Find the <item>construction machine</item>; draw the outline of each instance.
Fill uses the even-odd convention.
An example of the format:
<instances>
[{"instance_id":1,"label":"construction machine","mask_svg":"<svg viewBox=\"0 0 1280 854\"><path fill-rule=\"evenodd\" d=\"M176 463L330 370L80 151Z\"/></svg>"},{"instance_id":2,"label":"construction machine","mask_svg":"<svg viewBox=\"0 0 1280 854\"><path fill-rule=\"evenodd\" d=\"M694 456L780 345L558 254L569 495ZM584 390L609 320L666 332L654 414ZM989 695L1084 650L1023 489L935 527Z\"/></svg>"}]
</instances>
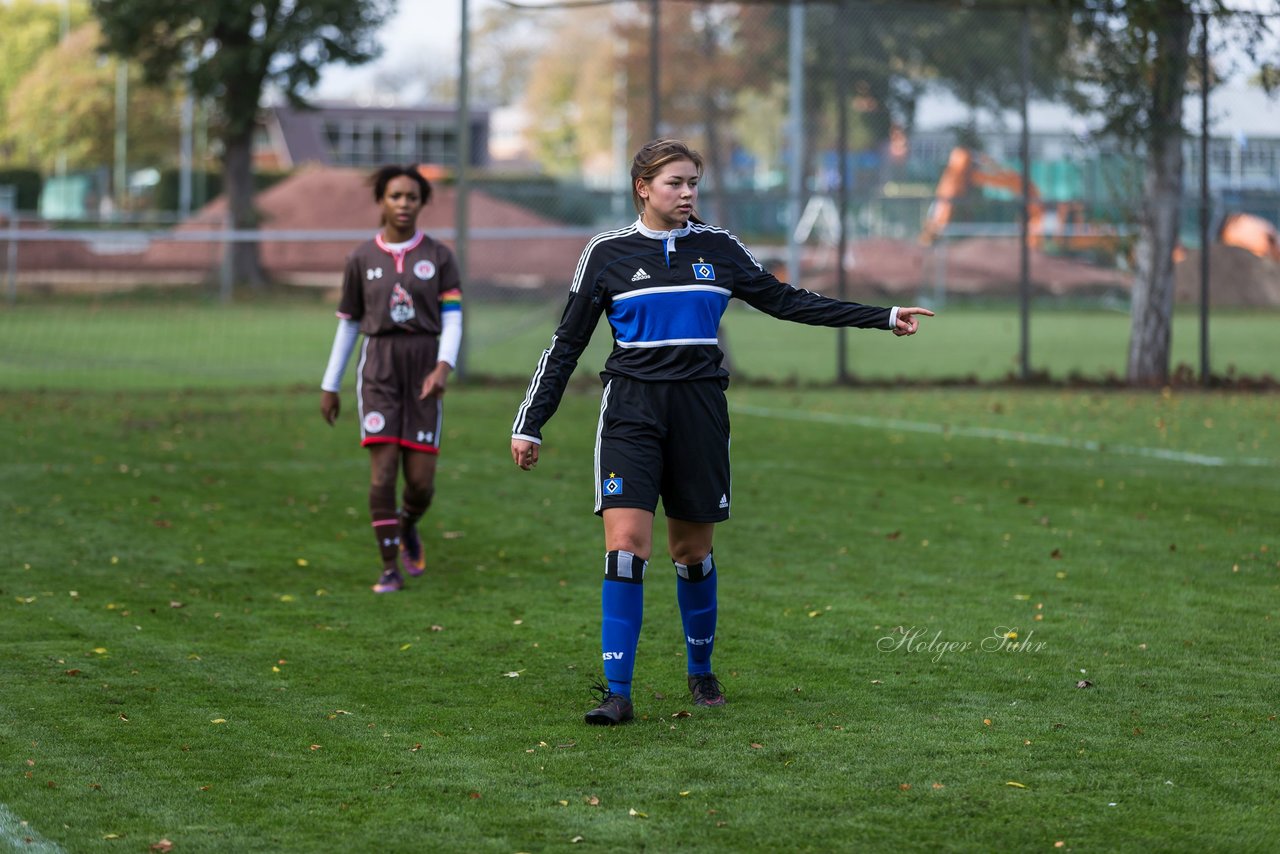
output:
<instances>
[{"instance_id":1,"label":"construction machine","mask_svg":"<svg viewBox=\"0 0 1280 854\"><path fill-rule=\"evenodd\" d=\"M1023 180L1021 173L1003 167L990 158L958 146L952 150L937 186L934 200L929 207L919 239L922 244L930 245L939 238L951 220L955 203L972 188L999 188L1018 196L1022 194ZM1069 250L1101 250L1114 253L1122 246L1118 234L1114 228L1085 223L1083 203L1077 201L1056 203L1054 210L1056 225L1052 233L1046 233L1045 205L1035 184L1029 181L1025 192L1029 225L1029 244L1039 249L1047 236ZM1275 225L1260 216L1243 213L1227 213L1216 234L1217 243L1244 249L1259 257L1280 263L1280 236ZM1176 261L1185 254L1180 246L1175 252Z\"/></svg>"}]
</instances>

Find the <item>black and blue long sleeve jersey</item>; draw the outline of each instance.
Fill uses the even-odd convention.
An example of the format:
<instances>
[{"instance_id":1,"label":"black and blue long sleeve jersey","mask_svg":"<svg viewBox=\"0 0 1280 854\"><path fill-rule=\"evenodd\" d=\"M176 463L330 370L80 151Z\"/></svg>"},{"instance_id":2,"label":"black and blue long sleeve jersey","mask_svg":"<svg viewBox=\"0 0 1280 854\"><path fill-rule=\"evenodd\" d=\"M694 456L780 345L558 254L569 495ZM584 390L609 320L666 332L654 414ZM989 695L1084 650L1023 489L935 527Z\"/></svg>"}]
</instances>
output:
<instances>
[{"instance_id":1,"label":"black and blue long sleeve jersey","mask_svg":"<svg viewBox=\"0 0 1280 854\"><path fill-rule=\"evenodd\" d=\"M673 231L653 231L638 220L628 226L594 236L584 249L574 275L567 304L550 346L542 353L513 425L513 437L541 442L541 428L553 415L579 359L603 313L611 325L614 345L602 375L657 382L697 380L727 376L718 344L719 323L730 299L737 298L778 319L818 326L892 329L897 310L839 301L783 283L764 268L736 236L723 229L695 222Z\"/></svg>"}]
</instances>

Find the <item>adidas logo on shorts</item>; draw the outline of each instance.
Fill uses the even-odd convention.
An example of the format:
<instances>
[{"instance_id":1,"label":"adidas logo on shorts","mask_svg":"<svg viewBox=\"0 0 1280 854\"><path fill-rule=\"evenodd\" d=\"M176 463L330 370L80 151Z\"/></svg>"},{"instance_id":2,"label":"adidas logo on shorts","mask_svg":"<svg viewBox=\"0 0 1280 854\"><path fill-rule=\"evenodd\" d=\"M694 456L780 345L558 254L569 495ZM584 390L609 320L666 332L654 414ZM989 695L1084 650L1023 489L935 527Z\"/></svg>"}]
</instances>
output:
<instances>
[{"instance_id":1,"label":"adidas logo on shorts","mask_svg":"<svg viewBox=\"0 0 1280 854\"><path fill-rule=\"evenodd\" d=\"M641 267L635 273L631 279L632 282L647 280L651 278Z\"/></svg>"}]
</instances>

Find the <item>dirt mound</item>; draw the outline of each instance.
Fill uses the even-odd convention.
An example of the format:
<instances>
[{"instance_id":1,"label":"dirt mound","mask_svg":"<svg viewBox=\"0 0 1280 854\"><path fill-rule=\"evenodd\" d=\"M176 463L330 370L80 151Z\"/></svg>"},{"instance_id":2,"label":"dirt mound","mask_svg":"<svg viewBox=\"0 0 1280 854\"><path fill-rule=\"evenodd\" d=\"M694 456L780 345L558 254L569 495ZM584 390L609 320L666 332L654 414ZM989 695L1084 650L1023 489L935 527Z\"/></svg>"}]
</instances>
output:
<instances>
[{"instance_id":1,"label":"dirt mound","mask_svg":"<svg viewBox=\"0 0 1280 854\"><path fill-rule=\"evenodd\" d=\"M345 259L355 243L349 239L314 241L290 240L285 231L365 231L371 238L379 227L379 214L365 171L324 167L307 167L257 195L256 204L262 219L261 261L272 279L339 286ZM468 220L472 234L468 262L470 280L500 286L566 288L586 239L586 235L548 236L546 231L564 225L474 189L469 195ZM138 262L145 267L205 269L219 256L216 243L199 241L155 243ZM431 201L422 214L418 225L428 233L455 226L456 189L436 186ZM188 232L220 231L225 215L226 201L219 197L175 230ZM484 229L541 229L538 235L527 237L485 237Z\"/></svg>"},{"instance_id":2,"label":"dirt mound","mask_svg":"<svg viewBox=\"0 0 1280 854\"><path fill-rule=\"evenodd\" d=\"M1270 307L1280 305L1280 265L1237 247L1215 244L1210 249L1209 293L1211 306L1234 307ZM1175 300L1180 303L1198 304L1200 299L1201 273L1201 255L1199 250L1189 250L1184 260L1175 267Z\"/></svg>"},{"instance_id":3,"label":"dirt mound","mask_svg":"<svg viewBox=\"0 0 1280 854\"><path fill-rule=\"evenodd\" d=\"M1020 280L1020 248L1017 239L978 238L948 241L927 248L913 241L875 238L852 242L846 257L848 280L857 293L891 296L931 292L938 289L955 294L1014 295L1018 292ZM1033 249L1030 254L1030 279L1034 293L1054 296L1092 294L1128 290L1131 285L1129 274L1069 258L1050 255ZM835 287L834 251L829 251L815 261L815 269L805 276L805 287L826 291Z\"/></svg>"}]
</instances>

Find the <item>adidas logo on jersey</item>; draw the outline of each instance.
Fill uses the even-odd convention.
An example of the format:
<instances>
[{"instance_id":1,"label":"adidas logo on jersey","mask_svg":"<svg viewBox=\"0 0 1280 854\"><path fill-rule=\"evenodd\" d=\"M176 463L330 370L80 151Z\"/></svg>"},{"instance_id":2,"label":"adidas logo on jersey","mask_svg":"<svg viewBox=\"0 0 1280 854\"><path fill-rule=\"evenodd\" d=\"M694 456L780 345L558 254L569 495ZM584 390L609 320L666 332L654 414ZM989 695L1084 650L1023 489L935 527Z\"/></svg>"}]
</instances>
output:
<instances>
[{"instance_id":1,"label":"adidas logo on jersey","mask_svg":"<svg viewBox=\"0 0 1280 854\"><path fill-rule=\"evenodd\" d=\"M651 278L642 268L638 268L631 279L632 282L647 280Z\"/></svg>"}]
</instances>

